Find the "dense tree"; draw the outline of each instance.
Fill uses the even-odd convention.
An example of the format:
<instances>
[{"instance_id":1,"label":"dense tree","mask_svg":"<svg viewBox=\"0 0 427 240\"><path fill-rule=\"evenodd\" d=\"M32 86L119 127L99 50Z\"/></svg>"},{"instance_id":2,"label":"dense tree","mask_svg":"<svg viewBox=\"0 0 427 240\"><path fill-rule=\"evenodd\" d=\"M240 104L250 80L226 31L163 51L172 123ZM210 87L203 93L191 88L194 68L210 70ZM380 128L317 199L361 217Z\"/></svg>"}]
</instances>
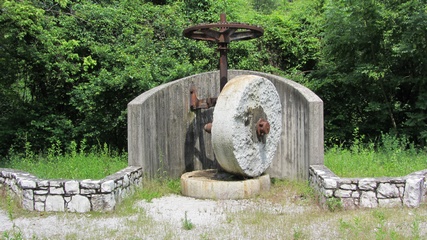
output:
<instances>
[{"instance_id":1,"label":"dense tree","mask_svg":"<svg viewBox=\"0 0 427 240\"><path fill-rule=\"evenodd\" d=\"M312 83L325 102L326 115L325 120L328 137L341 140L349 139L355 129L359 129L362 134L373 137L377 136L382 132L393 132L410 136L423 145L427 135L426 70L427 58L425 54L427 47L427 24L426 1L375 1L371 0L351 1L329 1L325 8L325 23L322 60L314 77L317 80Z\"/></svg>"},{"instance_id":2,"label":"dense tree","mask_svg":"<svg viewBox=\"0 0 427 240\"><path fill-rule=\"evenodd\" d=\"M132 98L153 87L185 76L218 69L218 54L215 44L187 39L182 36L182 30L190 25L219 21L219 13L226 12L228 22L242 22L259 25L266 31L260 39L230 43L229 68L263 71L291 77L307 85L322 97L325 103L325 131L328 139L348 140L356 128L368 136L376 137L381 131L403 133L422 143L427 137L426 47L427 26L426 1L375 1L371 0L349 1L300 0L296 1L192 0L175 1L117 0L43 0L0 0L0 104L2 112L0 119L0 154L4 155L12 145L17 149L28 141L38 150L42 150L58 140L65 146L73 140L87 139L88 144L107 143L120 149L126 148L126 105Z\"/></svg>"}]
</instances>

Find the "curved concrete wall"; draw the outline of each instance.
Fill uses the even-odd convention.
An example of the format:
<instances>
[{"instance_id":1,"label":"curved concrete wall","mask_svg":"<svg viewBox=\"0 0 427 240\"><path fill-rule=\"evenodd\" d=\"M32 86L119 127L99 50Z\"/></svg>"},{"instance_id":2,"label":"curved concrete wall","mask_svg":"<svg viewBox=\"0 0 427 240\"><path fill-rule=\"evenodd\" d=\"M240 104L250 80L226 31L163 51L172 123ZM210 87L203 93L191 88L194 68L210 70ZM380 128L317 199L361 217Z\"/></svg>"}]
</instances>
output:
<instances>
[{"instance_id":1,"label":"curved concrete wall","mask_svg":"<svg viewBox=\"0 0 427 240\"><path fill-rule=\"evenodd\" d=\"M130 166L141 166L146 176L159 176L179 177L185 172L202 169L217 168L218 166L212 149L211 136L202 129L205 124L212 121L213 109L190 111L190 89L193 85L197 90L198 98L217 97L219 93L219 71L214 71L191 76L156 87L140 95L128 104L128 150L129 158L128 162ZM235 70L228 70L229 79L239 75L252 74L262 76L273 82L281 98L283 120L281 141L272 164L267 172L273 177L284 179L301 179L308 180L309 174L309 166L315 164L323 164L323 103L321 99L306 87L287 79L273 75L253 71Z\"/></svg>"}]
</instances>

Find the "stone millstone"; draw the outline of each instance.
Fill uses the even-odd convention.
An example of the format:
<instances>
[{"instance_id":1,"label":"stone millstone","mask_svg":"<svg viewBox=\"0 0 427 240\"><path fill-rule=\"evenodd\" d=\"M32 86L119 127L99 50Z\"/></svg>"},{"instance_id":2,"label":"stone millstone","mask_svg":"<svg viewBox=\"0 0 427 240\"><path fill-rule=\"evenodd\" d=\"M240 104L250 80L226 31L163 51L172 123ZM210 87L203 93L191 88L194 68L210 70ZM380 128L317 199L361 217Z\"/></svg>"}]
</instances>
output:
<instances>
[{"instance_id":1,"label":"stone millstone","mask_svg":"<svg viewBox=\"0 0 427 240\"><path fill-rule=\"evenodd\" d=\"M184 196L192 197L202 199L241 199L253 197L261 193L269 190L271 184L269 175L265 174L256 178L246 179L239 179L235 176L227 173L218 173L217 170L210 169L208 170L201 170L184 173L181 177L181 189Z\"/></svg>"},{"instance_id":2,"label":"stone millstone","mask_svg":"<svg viewBox=\"0 0 427 240\"><path fill-rule=\"evenodd\" d=\"M269 80L259 76L251 75L242 75L234 78L227 83L220 94L214 109L212 127L211 131L212 135L213 148L217 161L224 170L230 173L247 177L256 177L264 173L271 163L274 156L280 139L282 120L282 109L279 96L275 87ZM256 124L261 117L270 123L270 132L261 137L256 134Z\"/></svg>"}]
</instances>

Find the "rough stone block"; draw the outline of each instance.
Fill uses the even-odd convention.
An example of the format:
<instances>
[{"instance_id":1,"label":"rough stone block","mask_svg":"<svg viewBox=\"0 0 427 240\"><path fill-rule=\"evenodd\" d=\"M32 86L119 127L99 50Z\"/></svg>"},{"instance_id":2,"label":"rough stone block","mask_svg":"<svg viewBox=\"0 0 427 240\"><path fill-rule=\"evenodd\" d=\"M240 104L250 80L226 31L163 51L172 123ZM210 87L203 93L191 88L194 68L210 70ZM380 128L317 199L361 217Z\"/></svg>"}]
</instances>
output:
<instances>
[{"instance_id":1,"label":"rough stone block","mask_svg":"<svg viewBox=\"0 0 427 240\"><path fill-rule=\"evenodd\" d=\"M103 193L107 193L112 192L115 188L115 184L113 180L109 180L107 181L102 183L101 186L101 192Z\"/></svg>"},{"instance_id":2,"label":"rough stone block","mask_svg":"<svg viewBox=\"0 0 427 240\"><path fill-rule=\"evenodd\" d=\"M330 177L326 178L325 178L323 182L323 187L327 189L333 189L337 188L337 183L336 179L332 178L328 178Z\"/></svg>"},{"instance_id":3,"label":"rough stone block","mask_svg":"<svg viewBox=\"0 0 427 240\"><path fill-rule=\"evenodd\" d=\"M22 198L22 204L23 208L30 211L34 211L34 204L33 200L24 198L23 200Z\"/></svg>"},{"instance_id":4,"label":"rough stone block","mask_svg":"<svg viewBox=\"0 0 427 240\"><path fill-rule=\"evenodd\" d=\"M401 178L392 178L394 179L389 179L391 180L387 181L393 184L400 185L398 184L403 184L405 183L405 179Z\"/></svg>"},{"instance_id":5,"label":"rough stone block","mask_svg":"<svg viewBox=\"0 0 427 240\"><path fill-rule=\"evenodd\" d=\"M49 182L49 186L52 187L61 187L63 186L63 182L59 180L50 180Z\"/></svg>"},{"instance_id":6,"label":"rough stone block","mask_svg":"<svg viewBox=\"0 0 427 240\"><path fill-rule=\"evenodd\" d=\"M34 190L34 194L41 195L43 195L48 194L48 190Z\"/></svg>"},{"instance_id":7,"label":"rough stone block","mask_svg":"<svg viewBox=\"0 0 427 240\"><path fill-rule=\"evenodd\" d=\"M45 210L48 211L58 211L63 212L65 208L64 200L62 196L56 195L52 195L54 196L48 195L50 196L47 196L45 204Z\"/></svg>"},{"instance_id":8,"label":"rough stone block","mask_svg":"<svg viewBox=\"0 0 427 240\"><path fill-rule=\"evenodd\" d=\"M69 181L65 182L64 186L65 190L65 193L70 194L78 194L80 190L79 187L79 182L74 180L73 181Z\"/></svg>"},{"instance_id":9,"label":"rough stone block","mask_svg":"<svg viewBox=\"0 0 427 240\"><path fill-rule=\"evenodd\" d=\"M360 198L360 207L367 208L376 208L378 205L377 198L375 192L369 191L365 192L362 192Z\"/></svg>"},{"instance_id":10,"label":"rough stone block","mask_svg":"<svg viewBox=\"0 0 427 240\"><path fill-rule=\"evenodd\" d=\"M47 195L34 195L34 201L37 202L45 202Z\"/></svg>"},{"instance_id":11,"label":"rough stone block","mask_svg":"<svg viewBox=\"0 0 427 240\"><path fill-rule=\"evenodd\" d=\"M375 189L377 184L375 179L371 178L364 178L359 180L358 186L360 190L373 190Z\"/></svg>"},{"instance_id":12,"label":"rough stone block","mask_svg":"<svg viewBox=\"0 0 427 240\"><path fill-rule=\"evenodd\" d=\"M49 181L47 180L41 180L43 181L39 181L38 180L37 185L39 188L44 187L49 187Z\"/></svg>"},{"instance_id":13,"label":"rough stone block","mask_svg":"<svg viewBox=\"0 0 427 240\"><path fill-rule=\"evenodd\" d=\"M88 195L96 193L96 189L87 189L84 188L80 189L80 194L84 195Z\"/></svg>"},{"instance_id":14,"label":"rough stone block","mask_svg":"<svg viewBox=\"0 0 427 240\"><path fill-rule=\"evenodd\" d=\"M377 193L378 198L395 198L399 197L399 190L396 186L396 185L388 183L380 183L377 190L378 195Z\"/></svg>"},{"instance_id":15,"label":"rough stone block","mask_svg":"<svg viewBox=\"0 0 427 240\"><path fill-rule=\"evenodd\" d=\"M93 211L110 211L114 210L116 203L113 192L109 194L100 194L92 195L92 197L91 199Z\"/></svg>"},{"instance_id":16,"label":"rough stone block","mask_svg":"<svg viewBox=\"0 0 427 240\"><path fill-rule=\"evenodd\" d=\"M356 205L353 198L342 198L341 201L344 209L355 209L356 207Z\"/></svg>"},{"instance_id":17,"label":"rough stone block","mask_svg":"<svg viewBox=\"0 0 427 240\"><path fill-rule=\"evenodd\" d=\"M356 184L346 184L348 183L340 185L340 189L347 190L356 190L357 188Z\"/></svg>"},{"instance_id":18,"label":"rough stone block","mask_svg":"<svg viewBox=\"0 0 427 240\"><path fill-rule=\"evenodd\" d=\"M87 197L79 195L74 195L68 203L67 208L67 210L71 212L75 212L82 213L87 212L91 210L91 205L89 200Z\"/></svg>"},{"instance_id":19,"label":"rough stone block","mask_svg":"<svg viewBox=\"0 0 427 240\"><path fill-rule=\"evenodd\" d=\"M359 198L360 197L360 193L357 191L353 191L352 194L352 196L350 197L355 198Z\"/></svg>"},{"instance_id":20,"label":"rough stone block","mask_svg":"<svg viewBox=\"0 0 427 240\"><path fill-rule=\"evenodd\" d=\"M64 194L64 189L61 187L50 187L49 189L49 193L52 194Z\"/></svg>"},{"instance_id":21,"label":"rough stone block","mask_svg":"<svg viewBox=\"0 0 427 240\"><path fill-rule=\"evenodd\" d=\"M33 191L34 190L28 189L24 190L23 191L23 197L30 200L33 200L33 194L34 196Z\"/></svg>"},{"instance_id":22,"label":"rough stone block","mask_svg":"<svg viewBox=\"0 0 427 240\"><path fill-rule=\"evenodd\" d=\"M334 197L343 198L347 198L351 197L352 191L350 190L345 190L339 189L337 190L336 190L334 194L336 196Z\"/></svg>"},{"instance_id":23,"label":"rough stone block","mask_svg":"<svg viewBox=\"0 0 427 240\"><path fill-rule=\"evenodd\" d=\"M41 212L45 211L45 206L44 202L35 202L34 205L34 209L37 211Z\"/></svg>"},{"instance_id":24,"label":"rough stone block","mask_svg":"<svg viewBox=\"0 0 427 240\"><path fill-rule=\"evenodd\" d=\"M32 180L27 179L23 179L18 182L19 186L23 189L32 189L36 188L36 182Z\"/></svg>"},{"instance_id":25,"label":"rough stone block","mask_svg":"<svg viewBox=\"0 0 427 240\"><path fill-rule=\"evenodd\" d=\"M403 202L405 206L410 207L418 207L420 204L422 199L424 180L424 178L410 178L406 180L405 188L405 192L403 198Z\"/></svg>"},{"instance_id":26,"label":"rough stone block","mask_svg":"<svg viewBox=\"0 0 427 240\"><path fill-rule=\"evenodd\" d=\"M123 187L128 187L130 183L129 179L129 175L127 173L125 176L124 174L123 181Z\"/></svg>"},{"instance_id":27,"label":"rough stone block","mask_svg":"<svg viewBox=\"0 0 427 240\"><path fill-rule=\"evenodd\" d=\"M98 180L93 180L88 179L81 181L80 185L82 188L93 189L99 189L100 187L100 181Z\"/></svg>"},{"instance_id":28,"label":"rough stone block","mask_svg":"<svg viewBox=\"0 0 427 240\"><path fill-rule=\"evenodd\" d=\"M402 202L400 198L388 198L384 199L378 199L378 203L380 207L397 207L402 206Z\"/></svg>"},{"instance_id":29,"label":"rough stone block","mask_svg":"<svg viewBox=\"0 0 427 240\"><path fill-rule=\"evenodd\" d=\"M116 186L120 188L124 187L123 186L123 180L121 179L117 181L116 182Z\"/></svg>"}]
</instances>

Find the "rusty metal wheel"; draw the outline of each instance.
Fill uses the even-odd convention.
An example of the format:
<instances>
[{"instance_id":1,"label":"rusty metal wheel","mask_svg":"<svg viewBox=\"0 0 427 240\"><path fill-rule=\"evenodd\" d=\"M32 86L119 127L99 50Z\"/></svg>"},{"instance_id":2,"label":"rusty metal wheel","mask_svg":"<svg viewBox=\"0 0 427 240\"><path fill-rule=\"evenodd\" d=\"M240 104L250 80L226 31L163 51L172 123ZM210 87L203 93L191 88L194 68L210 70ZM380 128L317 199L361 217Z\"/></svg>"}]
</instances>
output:
<instances>
[{"instance_id":1,"label":"rusty metal wheel","mask_svg":"<svg viewBox=\"0 0 427 240\"><path fill-rule=\"evenodd\" d=\"M225 20L225 15L221 15L221 23L204 24L193 26L188 28L183 31L184 36L188 38L198 40L211 41L219 43L230 43L231 41L235 41L252 39L260 37L263 35L264 31L263 29L259 27L241 23L227 23Z\"/></svg>"},{"instance_id":2,"label":"rusty metal wheel","mask_svg":"<svg viewBox=\"0 0 427 240\"><path fill-rule=\"evenodd\" d=\"M218 49L220 52L220 91L224 87L228 80L227 73L227 45L232 41L248 40L260 37L263 35L264 31L261 27L240 23L230 23L226 22L226 14L221 14L219 23L206 24L202 24L194 26L187 28L183 31L183 35L188 38L197 40L210 41L218 43Z\"/></svg>"}]
</instances>

